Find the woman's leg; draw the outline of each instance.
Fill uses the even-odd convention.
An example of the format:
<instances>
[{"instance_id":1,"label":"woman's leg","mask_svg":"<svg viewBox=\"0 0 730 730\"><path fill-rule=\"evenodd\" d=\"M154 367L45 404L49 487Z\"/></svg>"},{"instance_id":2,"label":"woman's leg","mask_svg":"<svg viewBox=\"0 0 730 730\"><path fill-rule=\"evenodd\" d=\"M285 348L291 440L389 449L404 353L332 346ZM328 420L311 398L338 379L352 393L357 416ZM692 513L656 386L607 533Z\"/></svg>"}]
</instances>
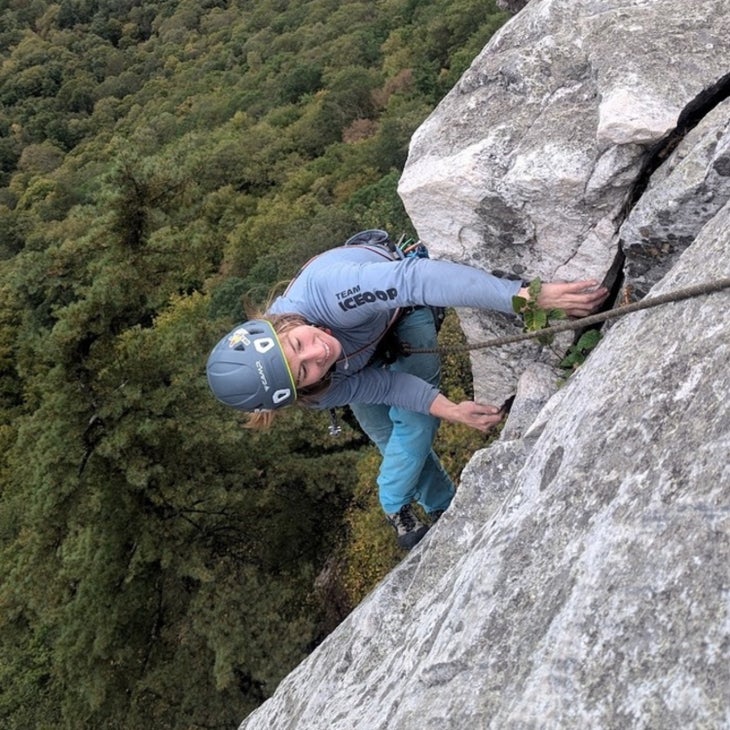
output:
<instances>
[{"instance_id":1,"label":"woman's leg","mask_svg":"<svg viewBox=\"0 0 730 730\"><path fill-rule=\"evenodd\" d=\"M378 447L383 457L378 480L380 501L385 513L392 514L414 501L420 502L428 512L447 509L455 491L454 486L432 449L432 443L439 426L439 420L431 416L394 407L353 404L352 409L363 429ZM436 333L431 310L422 307L405 316L398 324L398 337L415 348L436 348ZM437 353L402 356L391 365L391 369L413 374L435 385L440 383L440 360Z\"/></svg>"}]
</instances>

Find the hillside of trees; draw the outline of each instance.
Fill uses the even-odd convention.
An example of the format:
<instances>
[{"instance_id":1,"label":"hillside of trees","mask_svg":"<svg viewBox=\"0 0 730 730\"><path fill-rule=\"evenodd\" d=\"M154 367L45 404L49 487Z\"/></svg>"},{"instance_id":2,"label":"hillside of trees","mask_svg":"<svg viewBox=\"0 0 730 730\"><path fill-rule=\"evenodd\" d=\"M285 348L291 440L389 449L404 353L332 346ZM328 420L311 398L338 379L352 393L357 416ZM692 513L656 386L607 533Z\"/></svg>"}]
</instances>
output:
<instances>
[{"instance_id":1,"label":"hillside of trees","mask_svg":"<svg viewBox=\"0 0 730 730\"><path fill-rule=\"evenodd\" d=\"M278 681L308 654L398 559L372 485L379 458L351 422L337 440L327 434L327 415L290 408L269 433L245 431L242 417L218 404L208 391L203 370L209 349L227 329L262 306L275 283L291 278L306 259L366 227L413 235L395 190L411 135L505 19L492 0L60 0L0 0L0 692L0 725L8 730L49 729L190 730L234 727L273 691ZM483 436L444 426L437 446L454 477ZM455 355L448 360L446 389L456 398L470 391L468 364ZM448 342L461 337L452 315L441 334Z\"/></svg>"}]
</instances>

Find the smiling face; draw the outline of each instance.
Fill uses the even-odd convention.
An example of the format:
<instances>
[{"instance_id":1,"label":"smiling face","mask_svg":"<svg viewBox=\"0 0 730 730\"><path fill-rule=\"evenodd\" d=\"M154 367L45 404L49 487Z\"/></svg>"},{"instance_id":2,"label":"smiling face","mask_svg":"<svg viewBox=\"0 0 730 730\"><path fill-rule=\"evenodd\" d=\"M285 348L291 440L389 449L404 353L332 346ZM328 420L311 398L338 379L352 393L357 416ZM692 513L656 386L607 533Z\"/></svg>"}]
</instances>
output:
<instances>
[{"instance_id":1,"label":"smiling face","mask_svg":"<svg viewBox=\"0 0 730 730\"><path fill-rule=\"evenodd\" d=\"M281 346L295 380L297 388L304 388L315 384L322 380L340 357L342 348L338 340L325 331L310 325L299 325L280 335Z\"/></svg>"}]
</instances>

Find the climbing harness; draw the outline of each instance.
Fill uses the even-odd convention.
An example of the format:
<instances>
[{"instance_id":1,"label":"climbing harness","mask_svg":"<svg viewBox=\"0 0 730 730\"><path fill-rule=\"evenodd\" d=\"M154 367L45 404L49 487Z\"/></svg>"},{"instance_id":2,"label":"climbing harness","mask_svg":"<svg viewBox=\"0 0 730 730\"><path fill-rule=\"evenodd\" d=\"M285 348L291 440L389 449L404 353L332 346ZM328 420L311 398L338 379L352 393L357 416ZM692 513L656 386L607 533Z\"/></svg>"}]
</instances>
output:
<instances>
[{"instance_id":1,"label":"climbing harness","mask_svg":"<svg viewBox=\"0 0 730 730\"><path fill-rule=\"evenodd\" d=\"M609 310L573 320L563 322L535 331L503 336L481 342L438 348L412 348L406 343L402 343L404 354L463 352L516 343L566 331L581 329L634 312L721 291L730 287L730 276L720 279L661 294Z\"/></svg>"}]
</instances>

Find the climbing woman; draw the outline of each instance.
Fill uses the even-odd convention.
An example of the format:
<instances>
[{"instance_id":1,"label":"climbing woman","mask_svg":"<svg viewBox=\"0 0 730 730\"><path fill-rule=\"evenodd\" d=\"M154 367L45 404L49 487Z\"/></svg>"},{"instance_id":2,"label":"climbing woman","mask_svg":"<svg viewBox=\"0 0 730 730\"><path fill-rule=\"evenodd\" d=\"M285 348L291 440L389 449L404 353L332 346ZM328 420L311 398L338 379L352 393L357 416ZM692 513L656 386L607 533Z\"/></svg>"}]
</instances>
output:
<instances>
[{"instance_id":1,"label":"climbing woman","mask_svg":"<svg viewBox=\"0 0 730 730\"><path fill-rule=\"evenodd\" d=\"M477 268L428 258L424 247L416 243L405 252L391 242L386 232L370 229L310 260L262 317L240 324L219 341L208 357L207 374L210 387L220 402L251 413L250 426L269 426L277 410L296 402L308 408L327 409L348 405L362 428L380 450L382 461L377 479L380 502L402 548L412 549L429 529L413 511L413 502L421 504L432 524L448 507L456 490L431 447L442 418L486 431L501 420L503 413L498 406L468 401L455 403L439 392L440 362L437 353L402 354L391 346L395 340L416 349L436 349L437 330L434 315L438 308L463 306L513 313L513 296L530 297L522 282L498 278ZM608 292L594 280L542 284L537 304L545 308L561 308L570 316L585 316L600 306Z\"/></svg>"}]
</instances>

